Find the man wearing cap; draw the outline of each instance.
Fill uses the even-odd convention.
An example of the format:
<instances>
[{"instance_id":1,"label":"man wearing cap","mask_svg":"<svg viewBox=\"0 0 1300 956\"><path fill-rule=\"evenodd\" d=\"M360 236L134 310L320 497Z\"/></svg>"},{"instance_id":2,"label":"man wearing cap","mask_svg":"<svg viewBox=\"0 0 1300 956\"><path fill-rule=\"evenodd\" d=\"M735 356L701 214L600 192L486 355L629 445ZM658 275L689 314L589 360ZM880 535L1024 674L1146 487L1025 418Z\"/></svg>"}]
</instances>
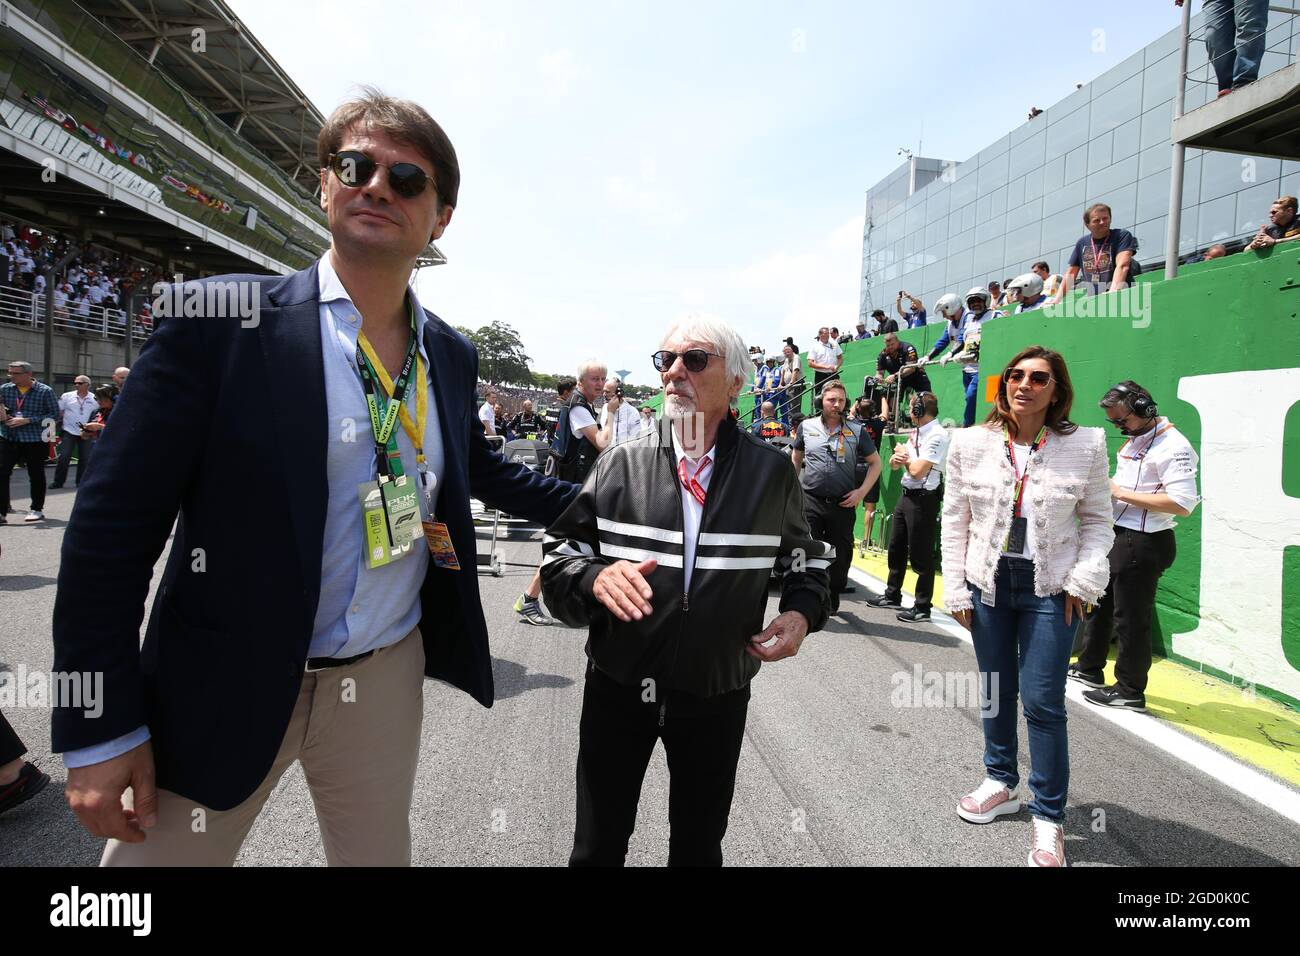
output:
<instances>
[{"instance_id":1,"label":"man wearing cap","mask_svg":"<svg viewBox=\"0 0 1300 956\"><path fill-rule=\"evenodd\" d=\"M855 342L867 339L871 337L871 333L867 331L865 323L862 319L859 319L856 326L856 333L854 337Z\"/></svg>"}]
</instances>

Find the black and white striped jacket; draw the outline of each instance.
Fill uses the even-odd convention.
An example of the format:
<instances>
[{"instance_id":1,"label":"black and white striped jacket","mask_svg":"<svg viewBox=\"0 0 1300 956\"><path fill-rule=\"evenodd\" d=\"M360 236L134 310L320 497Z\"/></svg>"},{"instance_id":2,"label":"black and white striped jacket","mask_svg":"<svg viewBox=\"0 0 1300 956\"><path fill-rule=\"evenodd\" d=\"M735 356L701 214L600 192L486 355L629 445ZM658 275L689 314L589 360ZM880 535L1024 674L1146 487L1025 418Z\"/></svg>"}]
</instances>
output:
<instances>
[{"instance_id":1,"label":"black and white striped jacket","mask_svg":"<svg viewBox=\"0 0 1300 956\"><path fill-rule=\"evenodd\" d=\"M830 609L828 566L835 553L829 545L811 538L798 478L786 455L725 420L716 438L717 457L704 505L689 593L684 590L684 518L669 421L666 417L657 429L602 453L578 494L548 532L543 545L542 585L547 608L566 625L590 627L586 653L596 667L623 685L642 685L649 678L660 688L709 697L742 688L756 675L760 663L744 651L751 638L763 630L768 583L774 566L784 572L780 608L804 613L811 632L823 628ZM649 576L653 613L639 621L621 622L593 597L593 582L602 568L621 559L637 562L653 557L659 564Z\"/></svg>"}]
</instances>

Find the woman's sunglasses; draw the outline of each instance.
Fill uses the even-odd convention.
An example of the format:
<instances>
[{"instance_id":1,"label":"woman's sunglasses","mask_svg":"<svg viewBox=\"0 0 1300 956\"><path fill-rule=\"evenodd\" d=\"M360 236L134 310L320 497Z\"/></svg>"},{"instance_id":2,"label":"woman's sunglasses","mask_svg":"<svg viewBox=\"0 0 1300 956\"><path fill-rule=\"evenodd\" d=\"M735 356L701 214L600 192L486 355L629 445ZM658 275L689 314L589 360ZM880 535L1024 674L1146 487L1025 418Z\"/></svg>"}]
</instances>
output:
<instances>
[{"instance_id":1,"label":"woman's sunglasses","mask_svg":"<svg viewBox=\"0 0 1300 956\"><path fill-rule=\"evenodd\" d=\"M1037 370L1028 373L1029 385L1035 389L1043 389L1049 382L1053 381L1052 377L1048 372ZM1010 385L1017 385L1026 377L1026 372L1018 367L1005 371L1003 378Z\"/></svg>"},{"instance_id":2,"label":"woman's sunglasses","mask_svg":"<svg viewBox=\"0 0 1300 956\"><path fill-rule=\"evenodd\" d=\"M347 150L330 154L329 165L341 183L350 188L358 188L370 182L377 167L383 166L361 151ZM387 166L389 184L396 193L406 198L415 198L434 180L415 164L402 162Z\"/></svg>"},{"instance_id":3,"label":"woman's sunglasses","mask_svg":"<svg viewBox=\"0 0 1300 956\"><path fill-rule=\"evenodd\" d=\"M680 355L687 370L694 373L702 372L707 366L710 356L723 357L718 353L712 353L700 348L696 348L680 353L664 350L652 354L652 361L656 370L662 373L668 371Z\"/></svg>"}]
</instances>

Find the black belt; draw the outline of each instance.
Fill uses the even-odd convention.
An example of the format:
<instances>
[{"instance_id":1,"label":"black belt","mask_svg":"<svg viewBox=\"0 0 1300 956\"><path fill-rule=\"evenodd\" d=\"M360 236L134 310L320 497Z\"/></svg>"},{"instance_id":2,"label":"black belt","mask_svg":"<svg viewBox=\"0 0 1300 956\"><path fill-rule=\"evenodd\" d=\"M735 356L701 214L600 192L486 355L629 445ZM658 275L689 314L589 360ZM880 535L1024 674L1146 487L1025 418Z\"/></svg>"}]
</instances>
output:
<instances>
[{"instance_id":1,"label":"black belt","mask_svg":"<svg viewBox=\"0 0 1300 956\"><path fill-rule=\"evenodd\" d=\"M375 650L370 650L358 655L346 658L322 657L308 658L306 664L306 673L349 665L363 660L373 655Z\"/></svg>"},{"instance_id":2,"label":"black belt","mask_svg":"<svg viewBox=\"0 0 1300 956\"><path fill-rule=\"evenodd\" d=\"M938 495L940 489L908 488L904 487L902 490L904 496L909 497L924 497Z\"/></svg>"},{"instance_id":3,"label":"black belt","mask_svg":"<svg viewBox=\"0 0 1300 956\"><path fill-rule=\"evenodd\" d=\"M850 493L853 488L841 495L833 496L823 496L805 490L805 495L810 498L825 503L837 504L842 501L844 497Z\"/></svg>"}]
</instances>

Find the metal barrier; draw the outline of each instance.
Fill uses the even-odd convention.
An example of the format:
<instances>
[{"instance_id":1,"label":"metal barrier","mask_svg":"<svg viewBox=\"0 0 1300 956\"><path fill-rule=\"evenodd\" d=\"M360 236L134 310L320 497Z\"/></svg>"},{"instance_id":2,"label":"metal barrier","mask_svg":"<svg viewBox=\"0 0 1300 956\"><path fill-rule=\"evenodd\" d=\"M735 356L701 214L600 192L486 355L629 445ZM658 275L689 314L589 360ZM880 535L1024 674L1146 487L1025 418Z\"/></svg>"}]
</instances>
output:
<instances>
[{"instance_id":1,"label":"metal barrier","mask_svg":"<svg viewBox=\"0 0 1300 956\"><path fill-rule=\"evenodd\" d=\"M54 313L54 331L82 338L123 339L126 333L126 314L124 310L86 304L76 305L68 303L61 307L56 306ZM0 285L0 322L26 327L35 330L43 329L46 307L44 295L13 287ZM152 332L152 320L142 314L136 316L133 325L133 341L144 342Z\"/></svg>"}]
</instances>

